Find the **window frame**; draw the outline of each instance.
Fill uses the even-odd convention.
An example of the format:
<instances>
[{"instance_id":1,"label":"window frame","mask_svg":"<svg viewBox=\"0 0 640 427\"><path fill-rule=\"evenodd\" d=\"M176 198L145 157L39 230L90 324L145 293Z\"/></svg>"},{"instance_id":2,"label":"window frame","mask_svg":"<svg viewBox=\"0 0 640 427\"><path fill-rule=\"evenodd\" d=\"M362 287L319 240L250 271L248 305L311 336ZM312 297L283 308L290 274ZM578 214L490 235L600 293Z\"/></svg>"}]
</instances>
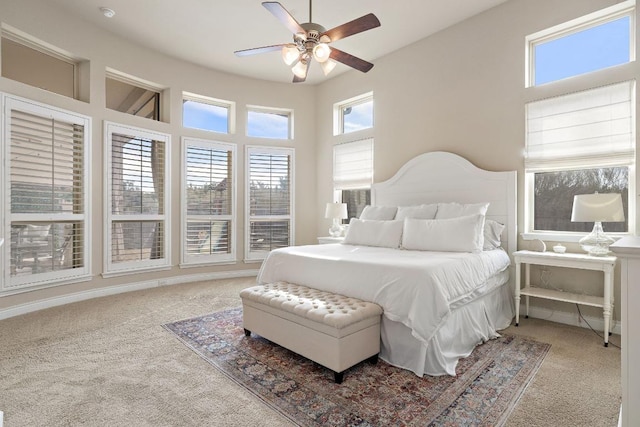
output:
<instances>
[{"instance_id":1,"label":"window frame","mask_svg":"<svg viewBox=\"0 0 640 427\"><path fill-rule=\"evenodd\" d=\"M294 140L294 111L291 109L251 105L247 105L246 128L246 136L252 138L259 138L271 140ZM286 115L288 119L288 125L287 138L265 136L249 135L249 126L250 114L251 112L265 114Z\"/></svg>"},{"instance_id":2,"label":"window frame","mask_svg":"<svg viewBox=\"0 0 640 427\"><path fill-rule=\"evenodd\" d=\"M597 162L593 162L594 156L593 152L589 153L590 157L583 153L577 154L573 157L558 157L541 161L536 158L532 166L527 167L525 158L524 175L524 231L521 236L526 240L539 239L548 241L567 242L578 242L581 237L585 236L589 232L538 230L534 229L535 219L535 174L539 172L574 171L585 169L591 169L615 167L623 167L628 168L628 193L627 204L628 208L627 217L628 229L625 233L616 232L606 233L617 238L635 234L636 226L636 170L635 160L638 148L634 147L636 154L628 157L633 157L633 164L623 157L614 155ZM637 100L635 79L630 79L625 81L596 87L591 87L575 92L559 94L558 97L577 95L609 86L617 86L630 82L630 89L631 99L629 103L631 110L631 140L636 141L635 128L637 118L635 109ZM527 106L535 100L525 104L525 124L527 121ZM528 138L528 129L525 134L525 138ZM546 98L539 101L544 101L551 98Z\"/></svg>"},{"instance_id":3,"label":"window frame","mask_svg":"<svg viewBox=\"0 0 640 427\"><path fill-rule=\"evenodd\" d=\"M182 117L181 126L185 129L193 129L225 135L230 134L235 134L236 130L236 103L232 101L218 99L184 91L182 94L182 111L181 109ZM184 105L185 101L189 101L199 103L215 106L227 109L227 132L220 132L212 130L187 126L184 125Z\"/></svg>"},{"instance_id":4,"label":"window frame","mask_svg":"<svg viewBox=\"0 0 640 427\"><path fill-rule=\"evenodd\" d=\"M162 112L164 100L164 92L165 88L159 85L121 72L111 68L107 68L105 72L105 78L104 82L105 86L105 107L107 110L114 111L130 116L139 117L146 120L151 120L155 122L163 122L163 114ZM154 118L151 118L134 114L124 111L114 109L107 107L107 91L106 87L108 78L112 80L152 92L156 93L155 101L156 105L155 108L156 114ZM146 102L143 106L147 104Z\"/></svg>"},{"instance_id":5,"label":"window frame","mask_svg":"<svg viewBox=\"0 0 640 427\"><path fill-rule=\"evenodd\" d=\"M368 197L370 200L371 194L371 185L373 184L374 170L374 162L375 150L374 152L375 143L374 138L365 138L342 143L334 144L333 149L332 179L333 199L334 202L342 203L346 203L343 199L344 191L368 191ZM367 186L340 185L336 183L336 161L339 154L336 148L342 146L346 146L349 144L363 144L365 143L370 143L371 161L371 166L370 171L371 179ZM350 219L343 220L343 224L348 224Z\"/></svg>"},{"instance_id":6,"label":"window frame","mask_svg":"<svg viewBox=\"0 0 640 427\"><path fill-rule=\"evenodd\" d=\"M4 170L5 174L0 179L4 184L0 189L0 218L3 225L0 231L0 237L5 238L5 244L0 252L0 265L4 266L4 274L0 275L0 293L5 295L90 280L91 276L91 262L92 254L90 242L91 222L91 175L89 171L89 167L91 156L91 145L92 121L91 117L12 95L0 93L3 115L1 126L5 141L11 141L11 110L18 110L43 117L61 120L83 126L83 152L82 156L83 168L81 175L84 185L80 197L82 209L82 213L61 214L53 213L38 214L32 213L12 214L11 209L11 204L6 198L11 192L10 163L11 143L6 143L0 153L0 164L8 165ZM9 265L11 246L11 226L12 222L57 223L71 221L82 222L84 229L84 234L82 240L82 253L83 265L80 267L36 274L11 277Z\"/></svg>"},{"instance_id":7,"label":"window frame","mask_svg":"<svg viewBox=\"0 0 640 427\"><path fill-rule=\"evenodd\" d=\"M219 264L231 264L237 262L237 245L236 228L237 220L237 164L238 160L237 155L237 148L236 144L200 139L188 137L182 137L182 149L181 210L182 214L181 227L181 267L197 266ZM187 170L187 156L189 147L199 147L214 150L222 150L231 152L231 163L228 167L232 182L231 199L231 215L202 215L203 219L210 220L218 219L231 221L229 227L230 240L230 252L225 254L211 254L199 256L195 256L187 254L187 223L191 217L187 211L187 193L186 189L188 184L187 179L188 175ZM200 215L192 215L195 219Z\"/></svg>"},{"instance_id":8,"label":"window frame","mask_svg":"<svg viewBox=\"0 0 640 427\"><path fill-rule=\"evenodd\" d=\"M613 68L627 64L621 64L592 71L537 85L535 83L535 47L540 44L559 39L592 28L594 28L623 17L628 16L630 20L630 24L629 63L635 61L635 0L628 0L569 21L560 24L529 35L525 37L525 88L537 87L558 82L587 74L595 73L609 68Z\"/></svg>"},{"instance_id":9,"label":"window frame","mask_svg":"<svg viewBox=\"0 0 640 427\"><path fill-rule=\"evenodd\" d=\"M266 216L274 220L289 220L289 246L295 245L295 149L279 147L247 145L245 148L245 238L244 240L245 262L260 262L264 260L269 252L257 251L251 251L251 222L256 219L264 219L265 216L251 216L250 171L251 154L255 153L270 154L288 155L290 164L289 179L289 215L275 216Z\"/></svg>"},{"instance_id":10,"label":"window frame","mask_svg":"<svg viewBox=\"0 0 640 427\"><path fill-rule=\"evenodd\" d=\"M372 114L372 125L369 127L349 132L344 132L344 111L345 109L366 103L370 101L374 104L374 95L372 91L339 102L334 104L333 108L334 120L333 119L334 127L333 136L357 134L360 132L364 132L372 130L375 126L375 105L373 105Z\"/></svg>"},{"instance_id":11,"label":"window frame","mask_svg":"<svg viewBox=\"0 0 640 427\"><path fill-rule=\"evenodd\" d=\"M105 161L104 186L104 213L105 217L104 228L103 260L104 270L101 276L108 277L141 272L163 270L171 268L171 252L170 189L171 184L170 169L171 135L137 127L106 121L104 121L104 155ZM112 180L112 137L114 133L130 135L139 138L146 138L161 142L165 145L164 154L165 155L163 169L164 177L163 196L162 214L118 215L112 214L112 195L113 191ZM159 259L113 263L111 254L112 224L115 220L137 222L154 221L163 223L163 257Z\"/></svg>"}]
</instances>

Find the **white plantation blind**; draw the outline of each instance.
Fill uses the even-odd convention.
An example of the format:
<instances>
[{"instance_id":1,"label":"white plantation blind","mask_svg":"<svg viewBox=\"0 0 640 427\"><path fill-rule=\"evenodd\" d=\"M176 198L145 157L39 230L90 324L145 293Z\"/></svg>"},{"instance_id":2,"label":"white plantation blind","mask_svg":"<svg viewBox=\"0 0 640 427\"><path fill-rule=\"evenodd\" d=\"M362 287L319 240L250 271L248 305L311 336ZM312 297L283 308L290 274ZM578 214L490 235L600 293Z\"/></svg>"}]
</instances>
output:
<instances>
[{"instance_id":1,"label":"white plantation blind","mask_svg":"<svg viewBox=\"0 0 640 427\"><path fill-rule=\"evenodd\" d=\"M366 139L358 141L346 143L334 146L333 178L334 184L334 189L339 190L357 189L370 188L373 177L373 139Z\"/></svg>"},{"instance_id":2,"label":"white plantation blind","mask_svg":"<svg viewBox=\"0 0 640 427\"><path fill-rule=\"evenodd\" d=\"M107 192L109 205L107 206L108 220L105 231L107 237L106 242L107 264L105 269L107 273L118 271L132 271L168 265L168 249L166 184L168 180L168 162L166 148L170 139L169 135L154 132L143 129L123 126L112 123L105 123L108 139L108 160L109 187Z\"/></svg>"},{"instance_id":3,"label":"white plantation blind","mask_svg":"<svg viewBox=\"0 0 640 427\"><path fill-rule=\"evenodd\" d=\"M85 232L87 220L87 198L85 185L87 178L86 161L89 138L86 131L90 124L89 118L47 106L24 101L7 96L6 108L8 144L8 157L6 175L9 191L6 217L11 231L6 242L10 245L9 267L5 269L9 279L4 286L12 289L57 282L87 274L87 237Z\"/></svg>"},{"instance_id":4,"label":"white plantation blind","mask_svg":"<svg viewBox=\"0 0 640 427\"><path fill-rule=\"evenodd\" d=\"M261 259L271 250L281 247L293 245L293 195L292 191L293 177L293 149L284 149L249 147L247 151L247 190L248 198L247 203L249 211L247 226L248 230L247 259Z\"/></svg>"},{"instance_id":5,"label":"white plantation blind","mask_svg":"<svg viewBox=\"0 0 640 427\"><path fill-rule=\"evenodd\" d=\"M184 176L185 208L187 213L185 217L183 241L183 262L196 263L230 261L235 259L233 238L235 201L235 173L234 169L235 155L235 146L227 144L184 138Z\"/></svg>"},{"instance_id":6,"label":"white plantation blind","mask_svg":"<svg viewBox=\"0 0 640 427\"><path fill-rule=\"evenodd\" d=\"M290 155L286 153L262 152L251 152L249 158L250 201L251 199L250 212L250 216L288 216L290 213L291 203L290 182Z\"/></svg>"},{"instance_id":7,"label":"white plantation blind","mask_svg":"<svg viewBox=\"0 0 640 427\"><path fill-rule=\"evenodd\" d=\"M83 154L84 128L73 123L69 123L17 110L11 110L11 154L10 158L11 206L11 213L82 213L84 208L75 195L83 194Z\"/></svg>"},{"instance_id":8,"label":"white plantation blind","mask_svg":"<svg viewBox=\"0 0 640 427\"><path fill-rule=\"evenodd\" d=\"M526 105L526 144L525 167L529 172L552 170L631 165L635 157L635 131L634 127L635 89L635 81L629 81L544 100L532 102Z\"/></svg>"}]
</instances>

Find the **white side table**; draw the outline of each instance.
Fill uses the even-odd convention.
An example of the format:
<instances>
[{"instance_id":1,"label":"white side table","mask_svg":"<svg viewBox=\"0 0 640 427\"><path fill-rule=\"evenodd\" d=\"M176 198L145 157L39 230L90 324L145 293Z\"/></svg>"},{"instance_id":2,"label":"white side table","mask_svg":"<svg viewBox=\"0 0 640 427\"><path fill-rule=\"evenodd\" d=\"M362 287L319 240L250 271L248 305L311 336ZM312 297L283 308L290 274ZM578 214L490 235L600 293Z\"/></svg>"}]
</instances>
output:
<instances>
[{"instance_id":1,"label":"white side table","mask_svg":"<svg viewBox=\"0 0 640 427\"><path fill-rule=\"evenodd\" d=\"M535 297L603 308L604 326L604 346L608 347L608 338L611 332L611 315L614 303L613 288L613 282L614 270L617 258L613 256L596 257L584 254L525 251L514 252L515 268L516 273L515 280L516 284L515 291L516 327L519 323L520 295L525 295L526 317L528 317L529 307L529 297ZM530 281L530 264L589 270L603 271L604 275L603 286L603 297L587 295L531 286ZM521 289L521 264L525 264L525 287Z\"/></svg>"},{"instance_id":2,"label":"white side table","mask_svg":"<svg viewBox=\"0 0 640 427\"><path fill-rule=\"evenodd\" d=\"M323 236L317 238L319 244L323 244L340 243L344 240L344 237L339 237Z\"/></svg>"}]
</instances>

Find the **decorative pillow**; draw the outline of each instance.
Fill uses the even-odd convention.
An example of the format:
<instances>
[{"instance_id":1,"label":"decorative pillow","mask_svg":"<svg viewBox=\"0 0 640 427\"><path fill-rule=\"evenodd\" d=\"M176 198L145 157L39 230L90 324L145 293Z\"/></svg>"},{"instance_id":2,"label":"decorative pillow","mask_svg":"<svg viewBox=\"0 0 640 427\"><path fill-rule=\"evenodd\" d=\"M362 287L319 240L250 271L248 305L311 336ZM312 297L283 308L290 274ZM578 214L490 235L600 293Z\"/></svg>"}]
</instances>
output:
<instances>
[{"instance_id":1,"label":"decorative pillow","mask_svg":"<svg viewBox=\"0 0 640 427\"><path fill-rule=\"evenodd\" d=\"M367 205L363 210L360 216L360 219L365 220L393 220L396 214L397 207L393 206L373 206Z\"/></svg>"},{"instance_id":2,"label":"decorative pillow","mask_svg":"<svg viewBox=\"0 0 640 427\"><path fill-rule=\"evenodd\" d=\"M454 203L438 203L438 207L435 219L445 219L478 214L485 215L489 207L489 203L463 204L452 202Z\"/></svg>"},{"instance_id":3,"label":"decorative pillow","mask_svg":"<svg viewBox=\"0 0 640 427\"><path fill-rule=\"evenodd\" d=\"M387 220L363 220L354 218L350 222L347 233L342 243L344 244L370 246L394 248L399 248L402 239L403 221Z\"/></svg>"},{"instance_id":4,"label":"decorative pillow","mask_svg":"<svg viewBox=\"0 0 640 427\"><path fill-rule=\"evenodd\" d=\"M402 207L397 207L397 212L395 218L397 220L404 220L405 218L422 219L433 219L436 217L436 213L438 205L436 204L422 204L422 205Z\"/></svg>"},{"instance_id":5,"label":"decorative pillow","mask_svg":"<svg viewBox=\"0 0 640 427\"><path fill-rule=\"evenodd\" d=\"M478 214L447 219L424 220L405 218L402 237L402 245L403 249L416 250L450 252L481 252L483 248L483 231L485 219L484 215Z\"/></svg>"},{"instance_id":6,"label":"decorative pillow","mask_svg":"<svg viewBox=\"0 0 640 427\"><path fill-rule=\"evenodd\" d=\"M491 250L496 249L501 247L501 234L505 227L506 226L494 220L486 219L484 227L484 241L483 250Z\"/></svg>"}]
</instances>

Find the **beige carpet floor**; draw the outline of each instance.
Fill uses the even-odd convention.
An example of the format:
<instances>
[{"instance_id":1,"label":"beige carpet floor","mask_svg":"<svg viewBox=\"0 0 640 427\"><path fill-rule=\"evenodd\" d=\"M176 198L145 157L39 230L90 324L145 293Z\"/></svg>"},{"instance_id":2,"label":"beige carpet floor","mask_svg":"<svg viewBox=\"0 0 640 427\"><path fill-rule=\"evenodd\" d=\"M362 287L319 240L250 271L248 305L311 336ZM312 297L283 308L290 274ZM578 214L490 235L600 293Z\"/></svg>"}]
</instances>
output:
<instances>
[{"instance_id":1,"label":"beige carpet floor","mask_svg":"<svg viewBox=\"0 0 640 427\"><path fill-rule=\"evenodd\" d=\"M32 426L287 426L291 423L266 406L256 397L228 379L162 328L162 324L241 305L238 291L253 284L255 279L247 278L178 285L101 298L63 306L0 321L0 410L4 411L5 427ZM614 347L604 348L600 338L588 330L527 318L518 328L510 327L507 331L553 344L551 350L508 421L508 426L616 426L620 400L620 351ZM611 341L619 344L619 336L613 336Z\"/></svg>"}]
</instances>

